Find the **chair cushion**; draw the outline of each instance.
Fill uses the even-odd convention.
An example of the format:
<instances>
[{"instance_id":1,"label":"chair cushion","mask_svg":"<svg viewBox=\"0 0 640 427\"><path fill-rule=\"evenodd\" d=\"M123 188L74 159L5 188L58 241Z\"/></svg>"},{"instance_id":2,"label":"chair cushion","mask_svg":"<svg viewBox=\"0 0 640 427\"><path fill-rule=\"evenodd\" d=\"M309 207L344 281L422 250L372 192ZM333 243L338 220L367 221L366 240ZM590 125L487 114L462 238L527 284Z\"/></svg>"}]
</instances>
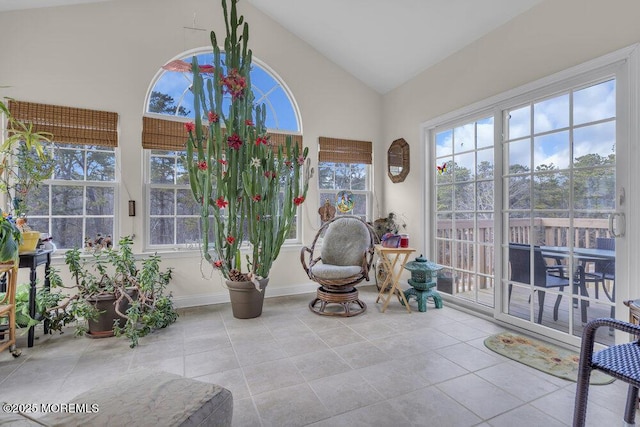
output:
<instances>
[{"instance_id":1,"label":"chair cushion","mask_svg":"<svg viewBox=\"0 0 640 427\"><path fill-rule=\"evenodd\" d=\"M564 287L569 285L570 283L568 278L560 277L553 275L547 274L546 277L546 281L545 283L547 288L554 287Z\"/></svg>"},{"instance_id":2,"label":"chair cushion","mask_svg":"<svg viewBox=\"0 0 640 427\"><path fill-rule=\"evenodd\" d=\"M362 267L358 266L346 266L330 265L319 263L311 267L312 274L318 278L323 279L345 279L360 274L362 271Z\"/></svg>"},{"instance_id":3,"label":"chair cushion","mask_svg":"<svg viewBox=\"0 0 640 427\"><path fill-rule=\"evenodd\" d=\"M59 413L46 415L41 419L46 425L59 426L130 426L142 424L155 427L166 426L230 426L233 412L233 399L230 391L218 385L203 382L165 372L139 369L114 380L99 385L71 399L74 404L86 404L89 409L93 403L99 406L98 412L80 413Z\"/></svg>"},{"instance_id":4,"label":"chair cushion","mask_svg":"<svg viewBox=\"0 0 640 427\"><path fill-rule=\"evenodd\" d=\"M362 266L365 254L371 244L371 240L369 231L366 225L357 218L344 217L336 220L328 226L323 239L321 251L321 258L323 263L336 266Z\"/></svg>"},{"instance_id":5,"label":"chair cushion","mask_svg":"<svg viewBox=\"0 0 640 427\"><path fill-rule=\"evenodd\" d=\"M640 381L640 346L637 341L625 344L615 345L597 352L592 355L592 362L595 368L611 374L617 377L621 376L632 379L635 381ZM617 376L612 374L618 374Z\"/></svg>"}]
</instances>

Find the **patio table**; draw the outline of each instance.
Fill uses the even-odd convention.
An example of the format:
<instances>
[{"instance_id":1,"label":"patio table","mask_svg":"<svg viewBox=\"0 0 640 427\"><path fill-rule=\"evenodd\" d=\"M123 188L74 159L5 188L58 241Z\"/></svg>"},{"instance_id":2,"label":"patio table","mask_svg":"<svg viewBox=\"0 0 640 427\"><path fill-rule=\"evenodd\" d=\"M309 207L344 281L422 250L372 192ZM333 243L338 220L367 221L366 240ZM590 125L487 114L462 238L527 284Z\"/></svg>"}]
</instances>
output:
<instances>
[{"instance_id":1,"label":"patio table","mask_svg":"<svg viewBox=\"0 0 640 427\"><path fill-rule=\"evenodd\" d=\"M577 283L581 295L588 297L589 295L587 291L585 277L585 264L597 261L615 261L615 250L609 249L575 247L571 248L566 246L540 246L543 256L547 258L555 258L560 264L560 260L565 259L571 256L576 260L581 267L579 273L579 283ZM583 309L582 321L585 322L585 314Z\"/></svg>"}]
</instances>

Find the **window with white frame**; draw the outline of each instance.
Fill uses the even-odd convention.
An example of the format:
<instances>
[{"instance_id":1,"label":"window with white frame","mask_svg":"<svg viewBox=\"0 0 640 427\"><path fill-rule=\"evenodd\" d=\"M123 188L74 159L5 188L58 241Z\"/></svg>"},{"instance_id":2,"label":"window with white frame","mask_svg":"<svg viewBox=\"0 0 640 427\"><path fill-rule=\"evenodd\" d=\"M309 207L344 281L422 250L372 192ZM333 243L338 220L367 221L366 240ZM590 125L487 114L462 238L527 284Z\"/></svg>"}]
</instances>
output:
<instances>
[{"instance_id":1,"label":"window with white frame","mask_svg":"<svg viewBox=\"0 0 640 427\"><path fill-rule=\"evenodd\" d=\"M174 72L161 70L149 90L143 124L143 147L145 151L145 163L146 205L148 238L147 245L152 248L165 246L195 248L200 240L199 206L192 197L185 160L186 152L184 148L186 137L184 122L193 118L193 96L190 90L193 75L189 72ZM266 124L272 142L282 145L286 135L291 135L295 143L302 144L299 114L294 100L287 87L269 67L254 58L251 71L251 82L256 104L264 104L267 110ZM176 58L190 63L195 55L199 64L212 64L212 54L207 50L189 52ZM289 239L299 239L299 228L294 224L290 232ZM227 110L230 103L229 95L225 95L222 109Z\"/></svg>"},{"instance_id":2,"label":"window with white frame","mask_svg":"<svg viewBox=\"0 0 640 427\"><path fill-rule=\"evenodd\" d=\"M193 197L189 184L189 178L187 168L184 162L185 151L150 150L148 154L149 164L148 188L149 212L149 244L154 245L196 245L199 240L199 206Z\"/></svg>"},{"instance_id":3,"label":"window with white frame","mask_svg":"<svg viewBox=\"0 0 640 427\"><path fill-rule=\"evenodd\" d=\"M10 106L13 116L33 126L33 131L49 132L54 135L53 140L48 146L52 153L54 166L51 178L43 182L29 200L28 223L31 229L50 234L58 249L67 249L84 246L86 240L95 240L98 235L115 237L117 233L115 218L117 210L117 159L116 155L118 115L115 113L25 102L11 101Z\"/></svg>"},{"instance_id":4,"label":"window with white frame","mask_svg":"<svg viewBox=\"0 0 640 427\"><path fill-rule=\"evenodd\" d=\"M370 219L372 201L371 180L371 171L372 151L371 142L320 137L319 144L318 182L319 188L319 206L323 206L328 203L337 207L337 215L345 214L358 216L365 220Z\"/></svg>"},{"instance_id":5,"label":"window with white frame","mask_svg":"<svg viewBox=\"0 0 640 427\"><path fill-rule=\"evenodd\" d=\"M114 148L107 147L56 143L53 148L55 163L53 178L41 186L39 196L29 212L29 223L36 231L48 230L59 249L67 249L84 246L86 240L95 240L98 235L106 236L115 236L115 221L117 184L116 179L116 157Z\"/></svg>"}]
</instances>

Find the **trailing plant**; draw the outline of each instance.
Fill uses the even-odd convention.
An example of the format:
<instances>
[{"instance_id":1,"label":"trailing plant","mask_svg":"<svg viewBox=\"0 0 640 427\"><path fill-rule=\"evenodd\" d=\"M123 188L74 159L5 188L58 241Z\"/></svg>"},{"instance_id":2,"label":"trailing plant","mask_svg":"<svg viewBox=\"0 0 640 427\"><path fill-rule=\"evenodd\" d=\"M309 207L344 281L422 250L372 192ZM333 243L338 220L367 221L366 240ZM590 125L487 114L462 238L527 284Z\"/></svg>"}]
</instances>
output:
<instances>
[{"instance_id":1,"label":"trailing plant","mask_svg":"<svg viewBox=\"0 0 640 427\"><path fill-rule=\"evenodd\" d=\"M29 328L38 324L46 319L51 326L51 330L61 330L61 327L65 325L64 314L60 312L57 313L51 310L62 302L66 296L59 292L52 292L48 289L42 286L37 286L37 290L35 302L35 315L31 318L29 309L30 291L31 287L30 283L20 283L16 289L16 323L19 328ZM62 324L62 326L57 325Z\"/></svg>"},{"instance_id":2,"label":"trailing plant","mask_svg":"<svg viewBox=\"0 0 640 427\"><path fill-rule=\"evenodd\" d=\"M249 28L243 16L238 16L236 5L238 0L231 0L230 14L227 6L227 0L222 0L226 32L223 55L220 50L215 32L210 32L213 51L213 64L199 65L195 55L190 63L167 65L167 69L190 69L193 74L194 122L184 124L189 138L186 145L188 169L192 193L200 208L200 223L203 258L222 273L225 278L237 281L256 280L267 276L294 223L298 207L304 202L312 172L307 159L308 149L293 143L291 137L287 137L284 145L272 141L265 126L266 110L265 105L255 105L250 78L252 51L248 48ZM244 241L248 243L248 254L243 267L240 248Z\"/></svg>"},{"instance_id":3,"label":"trailing plant","mask_svg":"<svg viewBox=\"0 0 640 427\"><path fill-rule=\"evenodd\" d=\"M0 147L0 191L5 195L8 209L16 219L26 215L29 207L29 195L39 188L42 181L50 178L54 169L54 158L51 150L47 149L45 144L51 142L52 134L47 132L38 132L33 130L33 123L24 123L14 118L9 109L4 103L0 100L0 110L5 116L7 120L7 135Z\"/></svg>"},{"instance_id":4,"label":"trailing plant","mask_svg":"<svg viewBox=\"0 0 640 427\"><path fill-rule=\"evenodd\" d=\"M141 268L138 268L137 262L131 249L132 239L127 236L120 239L117 247L94 252L91 257L83 257L81 251L77 248L67 251L65 255L65 262L74 281L72 285L65 285L57 269L50 269L49 277L52 288L60 287L76 290L75 294L52 310L62 310L72 316L64 321L81 320L76 327L76 334L82 335L87 332L87 319L96 319L99 314L93 299L102 295L114 295L116 299L115 304L117 314L123 318L123 322L117 321L113 329L116 335L123 335L130 339L132 348L138 344L139 338L154 330L166 327L177 320L178 315L173 306L171 294L166 295L166 288L172 277L172 269L160 270L161 257L155 254L141 261ZM129 306L123 314L119 308L124 300Z\"/></svg>"}]
</instances>

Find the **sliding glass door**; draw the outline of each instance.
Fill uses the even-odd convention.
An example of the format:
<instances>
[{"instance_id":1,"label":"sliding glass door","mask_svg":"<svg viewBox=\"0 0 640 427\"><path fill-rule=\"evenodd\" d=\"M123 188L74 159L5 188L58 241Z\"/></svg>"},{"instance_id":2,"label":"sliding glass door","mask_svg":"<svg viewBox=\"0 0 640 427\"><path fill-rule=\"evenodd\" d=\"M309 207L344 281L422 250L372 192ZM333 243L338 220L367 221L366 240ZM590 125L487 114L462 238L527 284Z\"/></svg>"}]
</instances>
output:
<instances>
[{"instance_id":1,"label":"sliding glass door","mask_svg":"<svg viewBox=\"0 0 640 427\"><path fill-rule=\"evenodd\" d=\"M444 267L438 279L438 290L455 298L463 305L475 306L503 321L561 339L568 336L579 337L586 322L596 317L615 316L616 288L629 289L618 280L620 240L624 233L624 189L619 168L620 151L628 153L627 112L622 127L619 115L621 96L627 99L629 88L620 90L621 81L627 81L625 63L618 62L551 82L486 105L475 114L465 111L463 118L444 121L429 128L425 134L432 150L429 157L433 162L430 175L432 216L430 238L433 243L433 258ZM613 337L604 332L599 342L613 343Z\"/></svg>"},{"instance_id":2,"label":"sliding glass door","mask_svg":"<svg viewBox=\"0 0 640 427\"><path fill-rule=\"evenodd\" d=\"M476 120L465 122L458 125L437 130L434 134L436 167L435 180L435 210L436 224L435 237L437 262L446 267L438 280L438 290L484 306L494 307L495 262L494 213L495 208L494 191L495 170L494 151L494 116L482 116Z\"/></svg>"},{"instance_id":3,"label":"sliding glass door","mask_svg":"<svg viewBox=\"0 0 640 427\"><path fill-rule=\"evenodd\" d=\"M609 219L616 209L616 78L608 76L602 79L577 85L566 90L504 110L503 171L503 237L504 247L502 311L510 316L570 334L579 335L585 322L591 318L615 315L615 240L609 225Z\"/></svg>"}]
</instances>

